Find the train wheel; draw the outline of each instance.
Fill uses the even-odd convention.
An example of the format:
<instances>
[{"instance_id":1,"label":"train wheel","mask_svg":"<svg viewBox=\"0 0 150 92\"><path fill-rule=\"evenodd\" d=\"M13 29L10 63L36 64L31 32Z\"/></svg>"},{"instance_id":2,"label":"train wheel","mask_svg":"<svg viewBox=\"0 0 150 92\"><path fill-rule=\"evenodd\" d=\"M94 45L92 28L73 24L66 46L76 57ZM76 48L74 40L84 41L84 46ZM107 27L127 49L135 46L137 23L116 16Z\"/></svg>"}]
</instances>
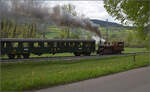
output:
<instances>
[{"instance_id":1,"label":"train wheel","mask_svg":"<svg viewBox=\"0 0 150 92\"><path fill-rule=\"evenodd\" d=\"M10 54L8 55L9 59L14 59L15 57L15 55L14 54Z\"/></svg>"},{"instance_id":2,"label":"train wheel","mask_svg":"<svg viewBox=\"0 0 150 92\"><path fill-rule=\"evenodd\" d=\"M90 54L92 53L89 52L85 53L85 56L90 56Z\"/></svg>"},{"instance_id":3,"label":"train wheel","mask_svg":"<svg viewBox=\"0 0 150 92\"><path fill-rule=\"evenodd\" d=\"M91 54L91 52L89 52L88 55L89 57Z\"/></svg>"},{"instance_id":4,"label":"train wheel","mask_svg":"<svg viewBox=\"0 0 150 92\"><path fill-rule=\"evenodd\" d=\"M23 54L24 59L25 58L29 58L29 54Z\"/></svg>"},{"instance_id":5,"label":"train wheel","mask_svg":"<svg viewBox=\"0 0 150 92\"><path fill-rule=\"evenodd\" d=\"M121 54L121 51L118 51L118 54Z\"/></svg>"},{"instance_id":6,"label":"train wheel","mask_svg":"<svg viewBox=\"0 0 150 92\"><path fill-rule=\"evenodd\" d=\"M20 54L16 56L18 57L16 58L21 59L21 55Z\"/></svg>"},{"instance_id":7,"label":"train wheel","mask_svg":"<svg viewBox=\"0 0 150 92\"><path fill-rule=\"evenodd\" d=\"M75 57L76 56L80 56L80 53L76 52L74 52Z\"/></svg>"},{"instance_id":8,"label":"train wheel","mask_svg":"<svg viewBox=\"0 0 150 92\"><path fill-rule=\"evenodd\" d=\"M104 55L104 51L102 51L98 54L100 55Z\"/></svg>"}]
</instances>

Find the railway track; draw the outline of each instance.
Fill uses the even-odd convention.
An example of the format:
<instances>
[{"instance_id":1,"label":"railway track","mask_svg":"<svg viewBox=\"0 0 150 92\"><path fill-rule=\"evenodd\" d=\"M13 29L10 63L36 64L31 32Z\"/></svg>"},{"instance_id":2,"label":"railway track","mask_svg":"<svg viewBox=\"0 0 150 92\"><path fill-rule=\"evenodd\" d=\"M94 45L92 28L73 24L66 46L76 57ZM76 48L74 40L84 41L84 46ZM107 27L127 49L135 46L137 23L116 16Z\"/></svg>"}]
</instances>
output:
<instances>
[{"instance_id":1,"label":"railway track","mask_svg":"<svg viewBox=\"0 0 150 92\"><path fill-rule=\"evenodd\" d=\"M136 56L134 55L139 54L150 53L150 52L138 52L136 53L124 53L120 54L108 55L99 55L85 56L63 56L49 57L33 57L26 59L1 59L0 62L4 63L9 62L16 62L31 61L49 61L64 60L68 60L69 61L83 59L98 59L99 57L99 59L107 57L116 56L126 56L131 55Z\"/></svg>"},{"instance_id":2,"label":"railway track","mask_svg":"<svg viewBox=\"0 0 150 92\"><path fill-rule=\"evenodd\" d=\"M49 57L34 57L27 59L1 59L0 63L1 62L16 62L29 61L50 61L63 60L69 60L67 61L71 60L69 61L74 60L84 59L88 59L92 58L90 59L96 58L100 58L105 56L106 58L106 55L105 55L103 56L94 55L90 56L63 56ZM107 55L108 56L113 56L111 55Z\"/></svg>"}]
</instances>

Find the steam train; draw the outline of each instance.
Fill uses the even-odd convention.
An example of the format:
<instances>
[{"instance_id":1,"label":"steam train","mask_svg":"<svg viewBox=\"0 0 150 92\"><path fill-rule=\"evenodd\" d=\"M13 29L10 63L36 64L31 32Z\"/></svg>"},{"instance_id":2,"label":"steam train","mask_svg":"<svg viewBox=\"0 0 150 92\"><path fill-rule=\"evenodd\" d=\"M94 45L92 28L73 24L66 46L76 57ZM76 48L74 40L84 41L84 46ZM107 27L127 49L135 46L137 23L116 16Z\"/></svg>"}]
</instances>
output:
<instances>
[{"instance_id":1,"label":"steam train","mask_svg":"<svg viewBox=\"0 0 150 92\"><path fill-rule=\"evenodd\" d=\"M48 54L64 53L66 52L70 53L74 53L75 56L85 55L86 56L90 56L92 52L98 52L96 53L100 55L111 54L117 54L124 50L124 43L122 42L117 42L109 43L105 42L104 44L99 44L98 46L98 50L94 49L96 48L96 44L95 40L82 40L68 39L64 39L60 40L56 39L51 40L49 39L27 39L7 38L1 38L0 41L0 51L1 55L6 55L10 58L8 59L13 59L17 56L18 57L29 58L30 54L37 54L35 55Z\"/></svg>"}]
</instances>

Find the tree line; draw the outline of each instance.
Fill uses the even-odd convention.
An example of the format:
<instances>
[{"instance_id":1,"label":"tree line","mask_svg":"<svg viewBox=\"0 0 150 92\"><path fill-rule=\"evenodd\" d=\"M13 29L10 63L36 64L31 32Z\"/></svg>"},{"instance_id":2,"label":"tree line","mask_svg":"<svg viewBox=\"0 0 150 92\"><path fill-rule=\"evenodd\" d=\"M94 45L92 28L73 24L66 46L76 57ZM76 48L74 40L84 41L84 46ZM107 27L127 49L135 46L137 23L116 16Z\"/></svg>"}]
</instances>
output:
<instances>
[{"instance_id":1,"label":"tree line","mask_svg":"<svg viewBox=\"0 0 150 92\"><path fill-rule=\"evenodd\" d=\"M37 36L37 27L36 23L31 23L21 24L17 24L13 21L9 20L5 20L5 19L1 21L1 25L0 38L36 38Z\"/></svg>"}]
</instances>

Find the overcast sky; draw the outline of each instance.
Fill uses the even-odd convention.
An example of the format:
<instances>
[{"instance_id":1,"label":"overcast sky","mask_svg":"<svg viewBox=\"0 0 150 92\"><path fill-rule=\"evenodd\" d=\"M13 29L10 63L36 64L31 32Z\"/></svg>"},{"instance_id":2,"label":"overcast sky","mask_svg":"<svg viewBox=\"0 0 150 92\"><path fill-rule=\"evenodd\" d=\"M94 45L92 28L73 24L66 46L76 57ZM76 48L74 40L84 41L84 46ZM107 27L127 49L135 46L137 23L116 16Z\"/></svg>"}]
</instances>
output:
<instances>
[{"instance_id":1,"label":"overcast sky","mask_svg":"<svg viewBox=\"0 0 150 92\"><path fill-rule=\"evenodd\" d=\"M114 19L116 18L111 17L107 12L104 7L104 5L103 1L47 1L47 4L51 6L52 7L56 5L60 5L69 4L69 3L75 6L76 8L77 13L80 15L84 14L85 16L90 18L91 19L97 19L106 21L107 18L108 20L108 21L112 22L121 23L118 21Z\"/></svg>"}]
</instances>

